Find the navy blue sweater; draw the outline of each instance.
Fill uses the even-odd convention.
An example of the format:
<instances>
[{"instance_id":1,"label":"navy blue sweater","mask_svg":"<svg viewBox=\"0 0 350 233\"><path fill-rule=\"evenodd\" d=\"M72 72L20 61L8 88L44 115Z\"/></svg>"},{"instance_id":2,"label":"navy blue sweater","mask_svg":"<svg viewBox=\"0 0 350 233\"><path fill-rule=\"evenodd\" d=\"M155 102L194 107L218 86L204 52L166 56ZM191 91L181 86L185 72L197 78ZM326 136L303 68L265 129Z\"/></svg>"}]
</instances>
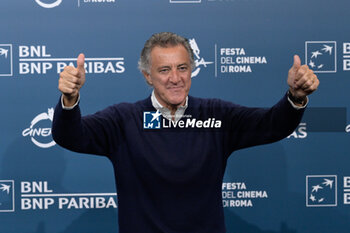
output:
<instances>
[{"instance_id":1,"label":"navy blue sweater","mask_svg":"<svg viewBox=\"0 0 350 233\"><path fill-rule=\"evenodd\" d=\"M246 147L274 142L288 136L297 126L303 114L303 110L297 110L292 107L285 96L275 105L271 109L249 108L216 99L202 99L189 96L188 107L185 112L192 119L201 120L214 119L221 122L221 128L181 128L143 129L143 111L155 111L150 98L134 103L123 103L114 105L92 115L81 117L79 106L69 110L63 110L60 101L56 108L53 121L52 133L55 141L63 147L76 152L104 155L110 159L114 167L118 197L118 205L119 227L121 233L221 233L225 232L224 218L221 193L222 189L222 180L224 175L227 159L233 151Z\"/></svg>"}]
</instances>

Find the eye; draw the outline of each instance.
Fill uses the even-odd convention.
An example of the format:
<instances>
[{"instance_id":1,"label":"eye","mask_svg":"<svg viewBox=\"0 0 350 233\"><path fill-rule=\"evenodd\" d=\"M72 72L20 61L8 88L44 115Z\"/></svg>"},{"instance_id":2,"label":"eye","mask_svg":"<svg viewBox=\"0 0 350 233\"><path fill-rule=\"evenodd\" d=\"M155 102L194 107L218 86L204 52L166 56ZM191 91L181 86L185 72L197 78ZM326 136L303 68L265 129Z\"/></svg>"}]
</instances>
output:
<instances>
[{"instance_id":1,"label":"eye","mask_svg":"<svg viewBox=\"0 0 350 233\"><path fill-rule=\"evenodd\" d=\"M188 67L186 66L180 66L179 69L181 71L187 71Z\"/></svg>"},{"instance_id":2,"label":"eye","mask_svg":"<svg viewBox=\"0 0 350 233\"><path fill-rule=\"evenodd\" d=\"M163 74L164 74L168 72L170 70L166 68L159 70L159 72Z\"/></svg>"}]
</instances>

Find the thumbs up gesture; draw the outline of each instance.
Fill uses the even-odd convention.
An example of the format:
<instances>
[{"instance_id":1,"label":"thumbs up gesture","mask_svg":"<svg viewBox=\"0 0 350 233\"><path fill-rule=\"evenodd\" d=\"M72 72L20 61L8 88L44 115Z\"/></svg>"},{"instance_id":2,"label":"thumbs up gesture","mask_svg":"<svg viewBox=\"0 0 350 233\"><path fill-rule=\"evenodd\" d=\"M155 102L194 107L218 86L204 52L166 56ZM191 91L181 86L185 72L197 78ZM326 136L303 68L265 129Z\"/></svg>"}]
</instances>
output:
<instances>
[{"instance_id":1,"label":"thumbs up gesture","mask_svg":"<svg viewBox=\"0 0 350 233\"><path fill-rule=\"evenodd\" d=\"M294 55L294 63L290 70L289 70L287 82L289 86L289 90L293 100L297 100L297 103L305 103L306 97L306 96L310 94L316 90L319 84L319 81L317 77L311 69L306 65L301 65L301 61L298 55Z\"/></svg>"},{"instance_id":2,"label":"thumbs up gesture","mask_svg":"<svg viewBox=\"0 0 350 233\"><path fill-rule=\"evenodd\" d=\"M72 66L66 66L62 72L60 73L58 89L62 92L64 105L68 107L73 106L76 102L78 98L80 88L84 85L85 81L85 70L84 66L85 58L84 54L80 54L77 59L77 66L76 68Z\"/></svg>"}]
</instances>

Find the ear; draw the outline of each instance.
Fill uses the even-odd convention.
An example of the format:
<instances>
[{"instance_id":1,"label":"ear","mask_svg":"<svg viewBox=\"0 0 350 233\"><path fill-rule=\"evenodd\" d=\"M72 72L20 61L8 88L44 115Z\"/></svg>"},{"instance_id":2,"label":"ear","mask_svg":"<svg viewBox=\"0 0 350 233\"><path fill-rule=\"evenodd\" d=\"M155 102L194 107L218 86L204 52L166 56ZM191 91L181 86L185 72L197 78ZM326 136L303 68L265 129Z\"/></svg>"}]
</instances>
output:
<instances>
[{"instance_id":1,"label":"ear","mask_svg":"<svg viewBox=\"0 0 350 233\"><path fill-rule=\"evenodd\" d=\"M144 71L142 71L143 74L145 78L147 83L152 86L152 80L150 74Z\"/></svg>"}]
</instances>

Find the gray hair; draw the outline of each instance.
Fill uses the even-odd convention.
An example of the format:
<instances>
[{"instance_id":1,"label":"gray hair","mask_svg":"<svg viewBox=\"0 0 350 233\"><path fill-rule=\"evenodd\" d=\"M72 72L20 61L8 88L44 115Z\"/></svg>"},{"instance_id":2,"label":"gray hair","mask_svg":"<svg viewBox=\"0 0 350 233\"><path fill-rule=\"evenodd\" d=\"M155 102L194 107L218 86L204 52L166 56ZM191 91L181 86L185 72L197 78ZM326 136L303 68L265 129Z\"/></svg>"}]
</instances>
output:
<instances>
[{"instance_id":1,"label":"gray hair","mask_svg":"<svg viewBox=\"0 0 350 233\"><path fill-rule=\"evenodd\" d=\"M179 45L183 45L184 47L187 51L189 55L190 62L191 68L192 69L195 67L194 56L193 52L189 43L187 39L174 33L168 32L160 32L162 33L157 33L152 35L146 42L143 49L142 50L140 58L138 63L138 67L141 72L145 72L149 74L150 73L151 59L150 55L153 48L157 46L163 47L163 48L175 46Z\"/></svg>"}]
</instances>

